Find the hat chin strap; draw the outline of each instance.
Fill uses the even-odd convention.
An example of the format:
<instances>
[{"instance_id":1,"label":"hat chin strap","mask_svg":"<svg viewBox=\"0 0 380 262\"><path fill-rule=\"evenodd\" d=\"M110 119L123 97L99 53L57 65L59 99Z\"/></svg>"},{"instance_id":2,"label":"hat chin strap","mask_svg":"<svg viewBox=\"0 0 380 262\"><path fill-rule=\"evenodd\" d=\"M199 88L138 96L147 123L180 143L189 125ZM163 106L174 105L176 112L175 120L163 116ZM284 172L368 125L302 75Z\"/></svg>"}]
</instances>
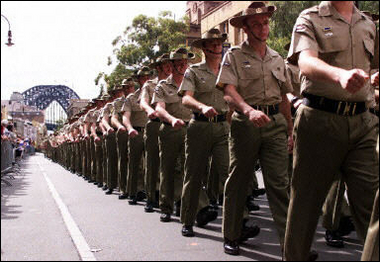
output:
<instances>
[{"instance_id":1,"label":"hat chin strap","mask_svg":"<svg viewBox=\"0 0 380 262\"><path fill-rule=\"evenodd\" d=\"M175 70L176 74L184 76L185 75L179 72L173 62L173 70Z\"/></svg>"},{"instance_id":2,"label":"hat chin strap","mask_svg":"<svg viewBox=\"0 0 380 262\"><path fill-rule=\"evenodd\" d=\"M256 36L253 32L250 26L246 25L247 26L249 30L248 31L251 36L253 36L253 39L254 37L257 41L262 42L266 42Z\"/></svg>"},{"instance_id":3,"label":"hat chin strap","mask_svg":"<svg viewBox=\"0 0 380 262\"><path fill-rule=\"evenodd\" d=\"M206 49L204 50L212 54L221 55L222 54L222 50L221 52L215 52L209 49Z\"/></svg>"}]
</instances>

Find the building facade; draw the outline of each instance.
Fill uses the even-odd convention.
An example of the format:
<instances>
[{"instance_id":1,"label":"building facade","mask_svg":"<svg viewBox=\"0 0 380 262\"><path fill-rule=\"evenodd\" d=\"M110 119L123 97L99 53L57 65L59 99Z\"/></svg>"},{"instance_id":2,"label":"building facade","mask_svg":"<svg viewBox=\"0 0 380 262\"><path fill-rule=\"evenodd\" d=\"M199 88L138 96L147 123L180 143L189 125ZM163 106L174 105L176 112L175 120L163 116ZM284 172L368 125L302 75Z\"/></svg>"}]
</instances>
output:
<instances>
[{"instance_id":1,"label":"building facade","mask_svg":"<svg viewBox=\"0 0 380 262\"><path fill-rule=\"evenodd\" d=\"M236 28L230 25L229 20L233 17L241 15L244 10L254 1L187 1L187 11L186 13L189 18L191 30L191 25L197 25L200 31L196 32L190 30L188 45L191 45L191 42L199 38L210 29L217 28L223 33L227 33L228 35L226 42L233 46L238 45L245 41L246 37L242 29ZM268 4L268 1L263 1L267 4Z\"/></svg>"},{"instance_id":2,"label":"building facade","mask_svg":"<svg viewBox=\"0 0 380 262\"><path fill-rule=\"evenodd\" d=\"M84 107L88 104L90 100L88 99L71 99L70 102L70 104L67 111L67 117L70 118L76 114Z\"/></svg>"}]
</instances>

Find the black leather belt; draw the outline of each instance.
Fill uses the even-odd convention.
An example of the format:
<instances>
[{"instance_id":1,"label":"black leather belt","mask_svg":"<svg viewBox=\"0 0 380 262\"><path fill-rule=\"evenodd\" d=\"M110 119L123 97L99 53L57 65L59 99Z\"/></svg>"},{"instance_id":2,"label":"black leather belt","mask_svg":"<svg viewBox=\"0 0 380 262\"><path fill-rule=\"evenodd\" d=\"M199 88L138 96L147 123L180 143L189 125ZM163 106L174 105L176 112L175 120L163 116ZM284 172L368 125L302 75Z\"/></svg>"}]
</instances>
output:
<instances>
[{"instance_id":1,"label":"black leather belt","mask_svg":"<svg viewBox=\"0 0 380 262\"><path fill-rule=\"evenodd\" d=\"M343 116L354 116L365 112L369 109L366 106L365 102L350 102L334 100L323 97L310 94L304 94L303 104L309 107L319 110L332 113Z\"/></svg>"},{"instance_id":2,"label":"black leather belt","mask_svg":"<svg viewBox=\"0 0 380 262\"><path fill-rule=\"evenodd\" d=\"M133 127L136 131L141 132L144 130L144 127Z\"/></svg>"},{"instance_id":3,"label":"black leather belt","mask_svg":"<svg viewBox=\"0 0 380 262\"><path fill-rule=\"evenodd\" d=\"M253 109L262 111L263 112L267 115L269 116L278 114L279 112L279 104L275 104L277 105L261 105L263 106L250 105ZM238 113L242 115L244 114L239 111L235 111Z\"/></svg>"},{"instance_id":4,"label":"black leather belt","mask_svg":"<svg viewBox=\"0 0 380 262\"><path fill-rule=\"evenodd\" d=\"M166 125L172 127L172 124L166 122L162 122ZM189 123L190 122L185 122L186 127Z\"/></svg>"},{"instance_id":5,"label":"black leather belt","mask_svg":"<svg viewBox=\"0 0 380 262\"><path fill-rule=\"evenodd\" d=\"M161 122L159 118L154 118L156 119L150 119L151 122L156 122L160 123Z\"/></svg>"},{"instance_id":6,"label":"black leather belt","mask_svg":"<svg viewBox=\"0 0 380 262\"><path fill-rule=\"evenodd\" d=\"M198 113L194 113L194 115L193 119L197 121L208 122L217 123L221 122L225 122L227 120L226 115L227 114L220 115L214 116L216 117L209 118L207 117L203 114Z\"/></svg>"},{"instance_id":7,"label":"black leather belt","mask_svg":"<svg viewBox=\"0 0 380 262\"><path fill-rule=\"evenodd\" d=\"M369 110L370 112L378 117L379 117L379 110L377 110L374 108L370 108Z\"/></svg>"}]
</instances>

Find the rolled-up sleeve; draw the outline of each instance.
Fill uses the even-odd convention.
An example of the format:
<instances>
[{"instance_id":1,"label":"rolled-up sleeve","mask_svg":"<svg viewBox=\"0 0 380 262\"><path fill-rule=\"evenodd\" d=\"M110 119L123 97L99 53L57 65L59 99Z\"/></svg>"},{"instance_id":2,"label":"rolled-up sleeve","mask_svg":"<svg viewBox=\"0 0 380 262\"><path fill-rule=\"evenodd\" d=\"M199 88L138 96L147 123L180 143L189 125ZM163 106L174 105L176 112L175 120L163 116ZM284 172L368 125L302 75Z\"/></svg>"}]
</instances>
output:
<instances>
[{"instance_id":1,"label":"rolled-up sleeve","mask_svg":"<svg viewBox=\"0 0 380 262\"><path fill-rule=\"evenodd\" d=\"M232 85L236 87L238 86L238 74L236 70L236 63L233 55L233 51L229 50L224 57L223 61L222 62L222 66L217 79L217 88L224 90L225 85Z\"/></svg>"}]
</instances>

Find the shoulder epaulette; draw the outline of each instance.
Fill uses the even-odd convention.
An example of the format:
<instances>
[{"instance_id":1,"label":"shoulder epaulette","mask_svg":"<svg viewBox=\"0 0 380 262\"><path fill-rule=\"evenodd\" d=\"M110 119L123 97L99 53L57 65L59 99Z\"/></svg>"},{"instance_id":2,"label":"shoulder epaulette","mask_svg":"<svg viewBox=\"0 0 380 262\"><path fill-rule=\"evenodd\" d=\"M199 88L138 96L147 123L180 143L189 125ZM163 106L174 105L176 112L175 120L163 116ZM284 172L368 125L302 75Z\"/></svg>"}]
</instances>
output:
<instances>
[{"instance_id":1,"label":"shoulder epaulette","mask_svg":"<svg viewBox=\"0 0 380 262\"><path fill-rule=\"evenodd\" d=\"M189 67L191 68L199 68L201 64L202 63L196 63L198 64L194 64Z\"/></svg>"},{"instance_id":2,"label":"shoulder epaulette","mask_svg":"<svg viewBox=\"0 0 380 262\"><path fill-rule=\"evenodd\" d=\"M166 84L167 82L167 80L165 79L161 79L163 80L160 80L158 84Z\"/></svg>"},{"instance_id":3,"label":"shoulder epaulette","mask_svg":"<svg viewBox=\"0 0 380 262\"><path fill-rule=\"evenodd\" d=\"M318 13L319 11L319 6L317 5L315 6L314 6L305 10L300 13L300 15L304 15L312 13Z\"/></svg>"},{"instance_id":4,"label":"shoulder epaulette","mask_svg":"<svg viewBox=\"0 0 380 262\"><path fill-rule=\"evenodd\" d=\"M230 48L230 52L231 51L241 50L241 47L239 46L234 46Z\"/></svg>"}]
</instances>

